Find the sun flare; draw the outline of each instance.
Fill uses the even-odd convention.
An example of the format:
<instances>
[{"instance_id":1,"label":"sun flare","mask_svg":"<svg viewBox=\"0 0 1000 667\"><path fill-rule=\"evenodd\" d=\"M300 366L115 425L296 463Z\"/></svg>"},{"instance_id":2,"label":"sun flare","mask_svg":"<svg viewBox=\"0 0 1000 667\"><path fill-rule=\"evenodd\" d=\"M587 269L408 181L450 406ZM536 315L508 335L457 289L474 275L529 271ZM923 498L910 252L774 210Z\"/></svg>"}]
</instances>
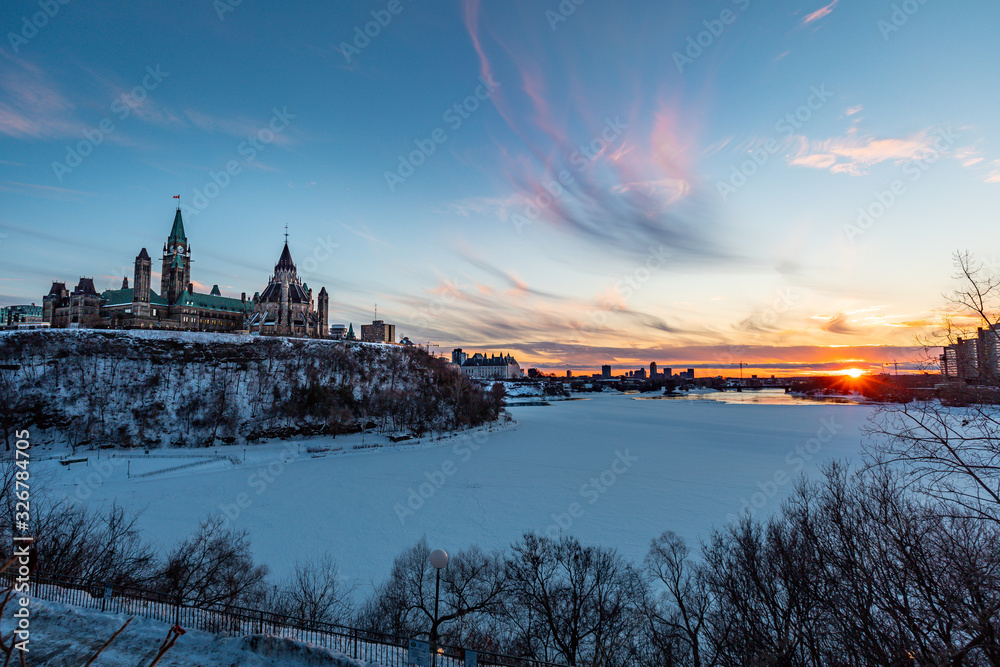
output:
<instances>
[{"instance_id":1,"label":"sun flare","mask_svg":"<svg viewBox=\"0 0 1000 667\"><path fill-rule=\"evenodd\" d=\"M851 368L846 370L842 373L853 378L859 378L863 374L863 370L856 368Z\"/></svg>"}]
</instances>

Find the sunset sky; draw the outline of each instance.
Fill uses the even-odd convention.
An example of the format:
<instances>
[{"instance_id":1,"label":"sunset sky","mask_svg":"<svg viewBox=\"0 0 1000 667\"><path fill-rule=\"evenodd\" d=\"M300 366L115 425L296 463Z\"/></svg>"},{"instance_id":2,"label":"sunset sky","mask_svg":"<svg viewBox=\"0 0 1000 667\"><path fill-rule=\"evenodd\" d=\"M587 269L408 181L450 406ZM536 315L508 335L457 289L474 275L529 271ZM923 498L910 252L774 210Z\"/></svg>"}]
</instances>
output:
<instances>
[{"instance_id":1,"label":"sunset sky","mask_svg":"<svg viewBox=\"0 0 1000 667\"><path fill-rule=\"evenodd\" d=\"M1000 210L1000 4L984 1L833 2L529 0L497 3L395 0L345 3L209 0L59 4L11 0L0 13L0 304L40 302L52 281L94 276L98 288L118 288L142 246L157 260L180 194L197 286L235 296L262 290L280 253L287 223L291 253L306 283L331 294L331 322L359 325L378 315L416 342L515 355L524 367L583 372L611 363L617 372L649 364L728 374L743 360L753 373L804 374L916 359L915 337L938 325L954 282L953 251L972 250L990 268L1000 270L995 231Z\"/></svg>"}]
</instances>

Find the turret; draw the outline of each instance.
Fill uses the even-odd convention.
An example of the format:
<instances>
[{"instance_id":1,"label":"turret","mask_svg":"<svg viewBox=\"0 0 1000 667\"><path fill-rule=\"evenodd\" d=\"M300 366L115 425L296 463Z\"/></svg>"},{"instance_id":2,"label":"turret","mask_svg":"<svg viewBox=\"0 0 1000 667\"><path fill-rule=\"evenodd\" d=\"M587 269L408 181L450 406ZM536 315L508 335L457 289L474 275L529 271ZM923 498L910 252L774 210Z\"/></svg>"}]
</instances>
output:
<instances>
[{"instance_id":1,"label":"turret","mask_svg":"<svg viewBox=\"0 0 1000 667\"><path fill-rule=\"evenodd\" d=\"M145 248L142 248L135 260L134 268L133 291L133 304L148 304L150 300L151 274L151 259ZM145 312L139 312L143 309L140 307L137 312L134 308L134 312L139 315L149 315Z\"/></svg>"},{"instance_id":2,"label":"turret","mask_svg":"<svg viewBox=\"0 0 1000 667\"><path fill-rule=\"evenodd\" d=\"M329 315L329 296L324 285L320 291L317 298L317 312L319 327L317 334L320 338L326 338L329 334L329 327L328 323Z\"/></svg>"}]
</instances>

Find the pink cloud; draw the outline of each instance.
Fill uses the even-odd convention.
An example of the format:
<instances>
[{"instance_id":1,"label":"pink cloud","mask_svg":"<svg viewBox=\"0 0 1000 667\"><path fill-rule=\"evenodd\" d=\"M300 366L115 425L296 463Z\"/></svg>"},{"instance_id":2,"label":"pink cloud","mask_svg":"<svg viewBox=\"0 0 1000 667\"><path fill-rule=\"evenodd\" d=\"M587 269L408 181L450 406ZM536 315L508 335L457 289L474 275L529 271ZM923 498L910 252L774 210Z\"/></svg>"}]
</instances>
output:
<instances>
[{"instance_id":1,"label":"pink cloud","mask_svg":"<svg viewBox=\"0 0 1000 667\"><path fill-rule=\"evenodd\" d=\"M830 4L815 11L808 15L802 20L801 25L808 25L825 17L828 16L839 2L839 0L833 0Z\"/></svg>"},{"instance_id":2,"label":"pink cloud","mask_svg":"<svg viewBox=\"0 0 1000 667\"><path fill-rule=\"evenodd\" d=\"M887 161L901 162L926 157L934 148L934 140L925 131L908 138L878 139L871 137L863 137L853 136L816 141L801 140L798 153L789 160L792 165L818 169L828 169L834 173L845 173L853 175L865 175L872 166Z\"/></svg>"},{"instance_id":3,"label":"pink cloud","mask_svg":"<svg viewBox=\"0 0 1000 667\"><path fill-rule=\"evenodd\" d=\"M4 66L0 71L0 102L0 133L19 139L24 138L43 139L77 134L83 127L71 116L76 107L67 100L37 67L25 61L8 57Z\"/></svg>"},{"instance_id":4,"label":"pink cloud","mask_svg":"<svg viewBox=\"0 0 1000 667\"><path fill-rule=\"evenodd\" d=\"M814 155L810 155L794 158L790 161L792 165L821 169L825 169L833 166L836 162L836 158L831 155L823 155L818 154Z\"/></svg>"}]
</instances>

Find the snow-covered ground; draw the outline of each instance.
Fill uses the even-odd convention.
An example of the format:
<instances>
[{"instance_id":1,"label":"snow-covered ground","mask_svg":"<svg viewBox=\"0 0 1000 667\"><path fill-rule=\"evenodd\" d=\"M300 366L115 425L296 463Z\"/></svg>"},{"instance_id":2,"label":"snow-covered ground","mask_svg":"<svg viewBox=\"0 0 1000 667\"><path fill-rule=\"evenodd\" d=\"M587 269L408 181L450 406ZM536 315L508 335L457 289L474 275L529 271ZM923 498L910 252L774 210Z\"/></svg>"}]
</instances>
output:
<instances>
[{"instance_id":1,"label":"snow-covered ground","mask_svg":"<svg viewBox=\"0 0 1000 667\"><path fill-rule=\"evenodd\" d=\"M267 636L227 637L189 629L185 634L181 635L158 664L163 667L190 667L224 665L228 667L366 667L364 663L332 651L289 639ZM98 611L35 599L31 605L32 627L28 656L32 665L47 665L54 667L81 665L129 619L127 614L103 614ZM156 653L167 635L170 625L136 616L108 648L101 653L95 664L104 667L133 667L137 664L146 664Z\"/></svg>"},{"instance_id":2,"label":"snow-covered ground","mask_svg":"<svg viewBox=\"0 0 1000 667\"><path fill-rule=\"evenodd\" d=\"M861 426L872 408L853 404L816 404L769 392L733 394L734 404L716 392L701 398L650 400L651 394L581 394L577 400L510 408L518 423L508 428L467 434L441 442L403 443L385 450L355 450L361 434L256 445L235 447L217 449L227 458L182 468L175 467L211 450L155 450L151 453L179 455L180 459L132 459L131 478L127 478L127 459L107 459L63 467L54 459L35 461L34 475L50 476L46 491L97 504L116 500L145 511L141 522L147 537L167 549L190 534L209 512L225 512L234 527L249 529L256 556L279 577L287 574L296 560L331 552L343 577L359 582L359 597L388 574L395 556L426 535L432 548L505 547L525 532L570 533L587 543L617 547L627 558L642 559L652 538L668 528L695 545L747 506L762 514L775 510L800 471L813 472L828 458L858 458ZM168 471L137 478L136 471L154 472L157 466Z\"/></svg>"}]
</instances>

